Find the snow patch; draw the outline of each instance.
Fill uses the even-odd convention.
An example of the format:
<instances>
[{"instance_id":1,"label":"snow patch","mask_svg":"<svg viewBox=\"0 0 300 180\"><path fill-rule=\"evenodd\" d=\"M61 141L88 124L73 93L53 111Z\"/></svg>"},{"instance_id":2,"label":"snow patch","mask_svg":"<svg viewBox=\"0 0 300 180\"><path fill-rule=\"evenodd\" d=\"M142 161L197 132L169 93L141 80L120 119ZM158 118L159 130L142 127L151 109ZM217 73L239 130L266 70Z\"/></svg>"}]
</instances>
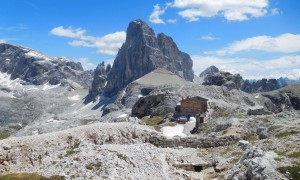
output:
<instances>
[{"instance_id":1,"label":"snow patch","mask_svg":"<svg viewBox=\"0 0 300 180\"><path fill-rule=\"evenodd\" d=\"M64 121L62 120L56 120L52 118L48 120L45 122L50 123L64 123Z\"/></svg>"},{"instance_id":2,"label":"snow patch","mask_svg":"<svg viewBox=\"0 0 300 180\"><path fill-rule=\"evenodd\" d=\"M50 60L52 60L50 58L38 52L34 51L30 51L25 54L25 55L29 57L33 57L41 59Z\"/></svg>"},{"instance_id":3,"label":"snow patch","mask_svg":"<svg viewBox=\"0 0 300 180\"><path fill-rule=\"evenodd\" d=\"M75 95L71 97L68 97L69 100L74 100L75 101L80 100L80 96L79 95Z\"/></svg>"},{"instance_id":4,"label":"snow patch","mask_svg":"<svg viewBox=\"0 0 300 180\"><path fill-rule=\"evenodd\" d=\"M194 117L190 117L189 121L186 123L195 123L196 122L196 118Z\"/></svg>"},{"instance_id":5,"label":"snow patch","mask_svg":"<svg viewBox=\"0 0 300 180\"><path fill-rule=\"evenodd\" d=\"M143 95L139 94L138 97L138 98L145 97Z\"/></svg>"},{"instance_id":6,"label":"snow patch","mask_svg":"<svg viewBox=\"0 0 300 180\"><path fill-rule=\"evenodd\" d=\"M60 83L56 85L50 85L49 83L45 83L47 84L44 84L42 90L44 91L56 88L60 86L61 84Z\"/></svg>"},{"instance_id":7,"label":"snow patch","mask_svg":"<svg viewBox=\"0 0 300 180\"><path fill-rule=\"evenodd\" d=\"M162 134L168 138L171 138L175 136L186 137L187 135L183 133L184 127L183 125L177 125L173 127L169 126L166 126L161 128L161 132L164 133Z\"/></svg>"},{"instance_id":8,"label":"snow patch","mask_svg":"<svg viewBox=\"0 0 300 180\"><path fill-rule=\"evenodd\" d=\"M259 98L259 95L256 95L255 97L256 99Z\"/></svg>"},{"instance_id":9,"label":"snow patch","mask_svg":"<svg viewBox=\"0 0 300 180\"><path fill-rule=\"evenodd\" d=\"M119 116L117 117L119 118L123 118L128 116L128 114L123 114Z\"/></svg>"}]
</instances>

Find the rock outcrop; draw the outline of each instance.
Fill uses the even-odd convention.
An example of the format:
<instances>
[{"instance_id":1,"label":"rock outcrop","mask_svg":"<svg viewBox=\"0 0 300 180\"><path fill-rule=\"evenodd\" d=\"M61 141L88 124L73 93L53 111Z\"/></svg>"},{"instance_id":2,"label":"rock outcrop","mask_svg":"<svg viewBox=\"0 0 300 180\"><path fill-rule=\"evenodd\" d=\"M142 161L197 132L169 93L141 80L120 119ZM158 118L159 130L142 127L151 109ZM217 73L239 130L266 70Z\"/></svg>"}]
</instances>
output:
<instances>
[{"instance_id":1,"label":"rock outcrop","mask_svg":"<svg viewBox=\"0 0 300 180\"><path fill-rule=\"evenodd\" d=\"M254 180L265 179L286 179L283 175L276 171L276 161L273 159L277 157L277 156L274 152L270 151L269 152L265 152L258 147L253 146L249 149L248 149L240 160L240 165L236 165L226 174L225 178L226 180L241 179L250 179Z\"/></svg>"},{"instance_id":2,"label":"rock outcrop","mask_svg":"<svg viewBox=\"0 0 300 180\"><path fill-rule=\"evenodd\" d=\"M228 90L235 89L239 89L241 86L243 82L243 78L239 75L241 74L234 74L234 75L228 72L225 72L221 71L216 73L215 73L212 75L207 75L204 80L203 85L209 85L224 86L228 88Z\"/></svg>"},{"instance_id":3,"label":"rock outcrop","mask_svg":"<svg viewBox=\"0 0 300 180\"><path fill-rule=\"evenodd\" d=\"M90 83L92 78L90 72L85 72L79 62L76 63L68 59L60 57L49 57L29 48L3 43L0 46L0 72L10 74L12 80L19 78L31 84L38 85L48 83L54 85L64 82L66 80L71 80L76 82L84 86L84 87L88 87Z\"/></svg>"},{"instance_id":4,"label":"rock outcrop","mask_svg":"<svg viewBox=\"0 0 300 180\"><path fill-rule=\"evenodd\" d=\"M179 97L172 94L167 93L165 94L149 95L145 97L140 98L135 104L132 109L132 116L135 116L139 118L150 115L153 116L163 116L167 114L168 113L174 113L175 111L175 106L178 102Z\"/></svg>"},{"instance_id":5,"label":"rock outcrop","mask_svg":"<svg viewBox=\"0 0 300 180\"><path fill-rule=\"evenodd\" d=\"M98 96L103 92L103 88L105 87L107 79L107 73L109 73L111 67L109 64L105 69L105 65L103 61L102 63L98 65L94 72L94 76L91 88L90 87L89 93L85 98L84 104L85 102L85 104L91 102L91 101L95 101Z\"/></svg>"},{"instance_id":6,"label":"rock outcrop","mask_svg":"<svg viewBox=\"0 0 300 180\"><path fill-rule=\"evenodd\" d=\"M241 87L241 90L245 92L250 93L265 92L275 90L280 88L281 87L279 83L276 79L261 79L263 80L259 80L255 82L252 82L252 84L249 80L245 80L245 81Z\"/></svg>"},{"instance_id":7,"label":"rock outcrop","mask_svg":"<svg viewBox=\"0 0 300 180\"><path fill-rule=\"evenodd\" d=\"M216 73L220 72L218 68L212 65L212 66L209 67L204 70L199 76L200 77L206 78L206 77L214 75Z\"/></svg>"},{"instance_id":8,"label":"rock outcrop","mask_svg":"<svg viewBox=\"0 0 300 180\"><path fill-rule=\"evenodd\" d=\"M108 81L104 91L104 96L110 97L114 96L122 89L131 82L158 68L164 68L180 76L189 81L193 81L193 72L192 67L193 63L189 55L180 51L172 39L172 38L161 33L156 38L154 32L146 23L141 20L135 20L130 23L127 31L126 40L119 51L109 74L108 75Z\"/></svg>"}]
</instances>

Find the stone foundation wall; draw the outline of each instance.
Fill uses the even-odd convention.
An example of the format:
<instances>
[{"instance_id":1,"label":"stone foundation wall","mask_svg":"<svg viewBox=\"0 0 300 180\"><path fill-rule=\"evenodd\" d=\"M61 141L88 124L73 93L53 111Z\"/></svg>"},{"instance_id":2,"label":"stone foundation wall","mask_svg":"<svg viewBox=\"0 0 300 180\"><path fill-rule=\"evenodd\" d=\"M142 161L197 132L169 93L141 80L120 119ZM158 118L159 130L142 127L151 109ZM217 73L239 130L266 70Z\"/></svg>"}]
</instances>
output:
<instances>
[{"instance_id":1,"label":"stone foundation wall","mask_svg":"<svg viewBox=\"0 0 300 180\"><path fill-rule=\"evenodd\" d=\"M149 143L150 143L158 147L166 148L168 147L172 148L181 146L185 148L207 148L212 147L225 146L236 143L236 142L240 140L240 137L231 135L230 136L218 137L212 138L214 137L205 137L207 138L199 137L184 137L186 138L179 137L175 137L171 139L167 139L166 137L154 135L149 138Z\"/></svg>"}]
</instances>

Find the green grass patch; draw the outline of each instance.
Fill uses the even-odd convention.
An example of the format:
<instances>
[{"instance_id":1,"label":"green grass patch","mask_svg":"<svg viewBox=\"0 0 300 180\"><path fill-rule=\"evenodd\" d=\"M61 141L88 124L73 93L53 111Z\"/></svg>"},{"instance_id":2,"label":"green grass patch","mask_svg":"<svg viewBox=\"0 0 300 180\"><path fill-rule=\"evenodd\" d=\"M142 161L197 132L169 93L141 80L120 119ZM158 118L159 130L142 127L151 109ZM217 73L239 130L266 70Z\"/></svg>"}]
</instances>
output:
<instances>
[{"instance_id":1,"label":"green grass patch","mask_svg":"<svg viewBox=\"0 0 300 180\"><path fill-rule=\"evenodd\" d=\"M222 135L223 135L227 134L228 130L224 130L222 133Z\"/></svg>"},{"instance_id":2,"label":"green grass patch","mask_svg":"<svg viewBox=\"0 0 300 180\"><path fill-rule=\"evenodd\" d=\"M288 171L289 173L289 179L294 179L292 180L300 179L300 164L298 164L294 166L281 167L277 168L278 171L283 174L287 174Z\"/></svg>"},{"instance_id":3,"label":"green grass patch","mask_svg":"<svg viewBox=\"0 0 300 180\"><path fill-rule=\"evenodd\" d=\"M7 130L3 130L5 131L1 131L0 134L0 140L8 138L10 136L10 132Z\"/></svg>"},{"instance_id":4,"label":"green grass patch","mask_svg":"<svg viewBox=\"0 0 300 180\"><path fill-rule=\"evenodd\" d=\"M275 161L282 161L283 158L274 158Z\"/></svg>"},{"instance_id":5,"label":"green grass patch","mask_svg":"<svg viewBox=\"0 0 300 180\"><path fill-rule=\"evenodd\" d=\"M247 139L247 141L252 142L259 140L258 139L257 135L252 135L254 134L250 135Z\"/></svg>"},{"instance_id":6,"label":"green grass patch","mask_svg":"<svg viewBox=\"0 0 300 180\"><path fill-rule=\"evenodd\" d=\"M219 114L216 116L224 118L229 116L229 112L228 112L224 110L217 113Z\"/></svg>"},{"instance_id":7,"label":"green grass patch","mask_svg":"<svg viewBox=\"0 0 300 180\"><path fill-rule=\"evenodd\" d=\"M80 121L81 125L86 125L91 124L97 121L98 120L90 119L83 119Z\"/></svg>"},{"instance_id":8,"label":"green grass patch","mask_svg":"<svg viewBox=\"0 0 300 180\"><path fill-rule=\"evenodd\" d=\"M262 118L261 117L261 121L265 123L266 123L270 122L271 116L266 116Z\"/></svg>"},{"instance_id":9,"label":"green grass patch","mask_svg":"<svg viewBox=\"0 0 300 180\"><path fill-rule=\"evenodd\" d=\"M42 176L35 173L10 173L12 174L0 175L0 180L64 180L65 178L61 176L56 175L54 176L48 177L50 178Z\"/></svg>"},{"instance_id":10,"label":"green grass patch","mask_svg":"<svg viewBox=\"0 0 300 180\"><path fill-rule=\"evenodd\" d=\"M300 151L295 151L297 152L294 152L290 154L287 155L288 157L293 158L299 158L300 156ZM300 172L300 171L299 170L299 172Z\"/></svg>"},{"instance_id":11,"label":"green grass patch","mask_svg":"<svg viewBox=\"0 0 300 180\"><path fill-rule=\"evenodd\" d=\"M157 125L162 121L162 117L158 116L155 116L151 118L145 118L141 119L145 122L146 125L153 126Z\"/></svg>"},{"instance_id":12,"label":"green grass patch","mask_svg":"<svg viewBox=\"0 0 300 180\"><path fill-rule=\"evenodd\" d=\"M225 148L221 153L221 155L224 155L232 151L233 151L233 149L229 147Z\"/></svg>"},{"instance_id":13,"label":"green grass patch","mask_svg":"<svg viewBox=\"0 0 300 180\"><path fill-rule=\"evenodd\" d=\"M275 151L278 155L282 156L286 156L286 153L281 151Z\"/></svg>"},{"instance_id":14,"label":"green grass patch","mask_svg":"<svg viewBox=\"0 0 300 180\"><path fill-rule=\"evenodd\" d=\"M170 122L168 123L157 125L155 125L154 128L156 131L160 132L162 127L169 126L171 126L172 127L177 125L177 123Z\"/></svg>"},{"instance_id":15,"label":"green grass patch","mask_svg":"<svg viewBox=\"0 0 300 180\"><path fill-rule=\"evenodd\" d=\"M92 163L88 164L84 167L86 167L86 169L91 170L95 169L98 170L102 167L102 163L100 162L96 162L98 163Z\"/></svg>"},{"instance_id":16,"label":"green grass patch","mask_svg":"<svg viewBox=\"0 0 300 180\"><path fill-rule=\"evenodd\" d=\"M276 138L280 138L287 137L287 136L299 133L299 132L293 130L291 131L284 131L279 133L275 135Z\"/></svg>"},{"instance_id":17,"label":"green grass patch","mask_svg":"<svg viewBox=\"0 0 300 180\"><path fill-rule=\"evenodd\" d=\"M123 154L117 153L117 156L118 158L123 160L126 161L128 157L127 156Z\"/></svg>"},{"instance_id":18,"label":"green grass patch","mask_svg":"<svg viewBox=\"0 0 300 180\"><path fill-rule=\"evenodd\" d=\"M65 157L67 157L77 153L81 151L77 150L76 150L79 146L80 145L80 141L75 141L73 145L69 147L66 151Z\"/></svg>"},{"instance_id":19,"label":"green grass patch","mask_svg":"<svg viewBox=\"0 0 300 180\"><path fill-rule=\"evenodd\" d=\"M275 125L270 127L269 126L268 131L273 131L282 127L284 126L281 125Z\"/></svg>"},{"instance_id":20,"label":"green grass patch","mask_svg":"<svg viewBox=\"0 0 300 180\"><path fill-rule=\"evenodd\" d=\"M243 154L244 153L239 151L235 151L231 153L231 156L241 157Z\"/></svg>"}]
</instances>

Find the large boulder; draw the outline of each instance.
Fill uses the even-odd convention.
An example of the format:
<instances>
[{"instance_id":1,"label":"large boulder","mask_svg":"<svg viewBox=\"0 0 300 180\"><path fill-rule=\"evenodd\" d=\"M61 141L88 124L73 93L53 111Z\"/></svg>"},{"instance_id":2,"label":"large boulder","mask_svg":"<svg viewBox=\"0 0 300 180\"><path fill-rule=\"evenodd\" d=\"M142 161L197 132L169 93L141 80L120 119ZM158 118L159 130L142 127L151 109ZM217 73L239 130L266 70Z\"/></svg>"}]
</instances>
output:
<instances>
[{"instance_id":1,"label":"large boulder","mask_svg":"<svg viewBox=\"0 0 300 180\"><path fill-rule=\"evenodd\" d=\"M168 113L173 113L175 112L175 108L179 98L173 94L165 93L166 94L149 95L145 97L140 98L134 105L132 109L132 116L137 116L135 117L141 118L145 116L163 116L167 114Z\"/></svg>"},{"instance_id":2,"label":"large boulder","mask_svg":"<svg viewBox=\"0 0 300 180\"><path fill-rule=\"evenodd\" d=\"M253 146L245 152L241 159L239 160L240 165L236 165L230 170L229 170L225 176L226 180L244 179L259 180L264 179L268 180L275 179L286 179L282 174L277 171L276 170L276 163L274 159L275 158L277 157L276 153L272 152L273 151L265 152L258 147Z\"/></svg>"},{"instance_id":3,"label":"large boulder","mask_svg":"<svg viewBox=\"0 0 300 180\"><path fill-rule=\"evenodd\" d=\"M164 68L180 76L189 81L192 81L194 76L192 68L193 62L189 55L180 51L172 38L162 33L156 37L154 32L146 23L141 20L137 20L130 22L127 31L126 40L119 51L108 76L108 81L104 91L104 96L111 97L116 95L117 93L131 82L158 68Z\"/></svg>"}]
</instances>

